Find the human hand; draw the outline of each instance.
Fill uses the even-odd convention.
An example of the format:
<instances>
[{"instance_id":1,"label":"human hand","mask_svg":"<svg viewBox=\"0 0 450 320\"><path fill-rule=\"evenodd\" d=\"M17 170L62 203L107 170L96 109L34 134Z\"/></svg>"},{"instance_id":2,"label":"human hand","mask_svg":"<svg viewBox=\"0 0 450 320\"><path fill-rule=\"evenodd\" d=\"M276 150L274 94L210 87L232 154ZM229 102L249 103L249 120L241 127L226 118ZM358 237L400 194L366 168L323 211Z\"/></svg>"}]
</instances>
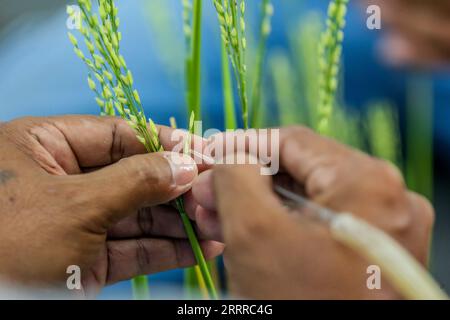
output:
<instances>
[{"instance_id":1,"label":"human hand","mask_svg":"<svg viewBox=\"0 0 450 320\"><path fill-rule=\"evenodd\" d=\"M190 157L180 155L182 163L171 161L173 153L144 154L145 150L127 124L120 119L83 116L69 116L50 118L25 118L0 125L0 276L10 281L24 285L65 289L67 266L78 265L81 269L84 296L91 296L105 285L137 276L196 264L178 213L175 209L165 204L189 190L193 180L197 175L197 167ZM206 258L212 258L222 253L223 245L213 241L202 241L202 247ZM160 127L160 136L163 146L168 147L173 143L170 139L172 129Z\"/></svg>"},{"instance_id":2,"label":"human hand","mask_svg":"<svg viewBox=\"0 0 450 320\"><path fill-rule=\"evenodd\" d=\"M239 297L268 299L370 299L398 297L386 282L382 282L382 290L370 290L366 287L368 262L349 249L333 240L327 227L303 216L291 214L273 191L271 178L260 175L260 167L253 165L217 165L211 170L201 173L194 183L192 191L187 197L190 215L209 238L223 240L226 245L224 257L230 283L231 293ZM338 212L350 212L385 231L401 243L422 263L426 263L433 220L433 210L427 201L406 189L400 174L393 166L318 135L305 128L293 127L280 130L280 162L284 173L276 177L277 183L290 184L313 201Z\"/></svg>"},{"instance_id":3,"label":"human hand","mask_svg":"<svg viewBox=\"0 0 450 320\"><path fill-rule=\"evenodd\" d=\"M421 66L426 66L437 67L447 64L450 60L450 2L439 0L376 0L369 3L379 5L381 9L382 21L386 23L387 27L387 33L382 46L383 52L390 62L399 65L405 65L409 64Z\"/></svg>"}]
</instances>

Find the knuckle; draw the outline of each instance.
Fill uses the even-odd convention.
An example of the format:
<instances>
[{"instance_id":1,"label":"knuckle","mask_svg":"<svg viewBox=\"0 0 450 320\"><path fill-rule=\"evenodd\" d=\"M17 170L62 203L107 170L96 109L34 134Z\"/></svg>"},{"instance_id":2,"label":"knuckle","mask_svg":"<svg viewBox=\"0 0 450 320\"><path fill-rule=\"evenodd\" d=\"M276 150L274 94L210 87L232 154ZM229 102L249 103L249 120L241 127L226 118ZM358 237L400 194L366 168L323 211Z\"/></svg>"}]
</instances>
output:
<instances>
[{"instance_id":1,"label":"knuckle","mask_svg":"<svg viewBox=\"0 0 450 320\"><path fill-rule=\"evenodd\" d=\"M307 136L311 136L315 134L313 130L309 128L302 126L297 125L295 126L291 126L281 129L283 135L287 137L288 138L295 138Z\"/></svg>"},{"instance_id":2,"label":"knuckle","mask_svg":"<svg viewBox=\"0 0 450 320\"><path fill-rule=\"evenodd\" d=\"M126 176L132 177L137 184L148 188L161 190L163 192L168 192L172 190L171 185L171 181L172 179L170 167L167 160L163 157L156 154L150 155L141 155L130 158L126 158L119 161L125 173Z\"/></svg>"},{"instance_id":3,"label":"knuckle","mask_svg":"<svg viewBox=\"0 0 450 320\"><path fill-rule=\"evenodd\" d=\"M404 180L398 168L389 162L377 159L374 159L366 168L367 171L365 175L371 179L374 190L381 200L383 200L386 205L391 206L397 206L405 197L405 193L406 189Z\"/></svg>"},{"instance_id":4,"label":"knuckle","mask_svg":"<svg viewBox=\"0 0 450 320\"><path fill-rule=\"evenodd\" d=\"M430 231L435 222L435 212L433 207L429 200L423 196L413 192L410 192L410 200L414 209L417 214L418 219L418 223L419 223L429 229Z\"/></svg>"},{"instance_id":5,"label":"knuckle","mask_svg":"<svg viewBox=\"0 0 450 320\"><path fill-rule=\"evenodd\" d=\"M401 173L400 170L391 163L387 161L381 160L376 160L380 176L385 182L387 185L399 191L404 191L405 187L405 183Z\"/></svg>"}]
</instances>

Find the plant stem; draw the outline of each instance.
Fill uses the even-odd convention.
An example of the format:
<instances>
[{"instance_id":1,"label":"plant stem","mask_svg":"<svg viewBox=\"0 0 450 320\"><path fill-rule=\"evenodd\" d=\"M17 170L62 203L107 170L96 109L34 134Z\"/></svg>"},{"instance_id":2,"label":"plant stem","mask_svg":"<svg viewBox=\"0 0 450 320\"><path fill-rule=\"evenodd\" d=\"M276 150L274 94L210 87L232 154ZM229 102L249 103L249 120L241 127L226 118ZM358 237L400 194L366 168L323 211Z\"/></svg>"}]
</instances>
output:
<instances>
[{"instance_id":1,"label":"plant stem","mask_svg":"<svg viewBox=\"0 0 450 320\"><path fill-rule=\"evenodd\" d=\"M194 113L197 121L201 119L201 57L202 27L202 0L193 0L192 34L190 41L190 54L186 61L186 77L187 97L187 101L189 114Z\"/></svg>"},{"instance_id":2,"label":"plant stem","mask_svg":"<svg viewBox=\"0 0 450 320\"><path fill-rule=\"evenodd\" d=\"M235 106L233 89L230 69L227 51L226 47L223 41L221 41L221 50L222 70L223 92L224 104L225 126L226 129L237 129L237 124Z\"/></svg>"},{"instance_id":3,"label":"plant stem","mask_svg":"<svg viewBox=\"0 0 450 320\"><path fill-rule=\"evenodd\" d=\"M180 213L181 218L190 243L196 260L199 267L210 298L216 300L218 299L218 295L213 281L206 261L202 252L201 247L196 235L195 231L189 218L185 210L183 201L180 197L176 201L176 205L177 209Z\"/></svg>"},{"instance_id":4,"label":"plant stem","mask_svg":"<svg viewBox=\"0 0 450 320\"><path fill-rule=\"evenodd\" d=\"M431 80L423 76L414 76L408 85L407 94L407 110L406 159L406 174L408 186L413 190L423 195L432 201L433 193L433 98L433 89Z\"/></svg>"},{"instance_id":5,"label":"plant stem","mask_svg":"<svg viewBox=\"0 0 450 320\"><path fill-rule=\"evenodd\" d=\"M261 91L263 75L264 60L266 52L267 46L267 42L270 32L270 20L273 13L270 0L263 0L261 6L260 37L256 56L256 60L254 80L252 91L251 107L250 124L253 129L255 127L258 119L261 106Z\"/></svg>"},{"instance_id":6,"label":"plant stem","mask_svg":"<svg viewBox=\"0 0 450 320\"><path fill-rule=\"evenodd\" d=\"M197 265L191 268L186 269L185 274L185 289L188 296L193 296L190 291L197 286L206 298L218 299L217 293L215 287L211 274L203 254L198 240L191 222L185 210L183 197L175 200L175 206L180 214L185 231L187 235L193 251ZM189 134L188 138L185 142L184 149L184 153L190 154L191 148L191 135L194 130L194 122L195 116L192 112L189 121ZM175 129L177 126L175 118L171 118L171 127Z\"/></svg>"},{"instance_id":7,"label":"plant stem","mask_svg":"<svg viewBox=\"0 0 450 320\"><path fill-rule=\"evenodd\" d=\"M292 125L302 123L302 118L298 109L297 101L299 100L296 95L297 90L294 77L292 73L293 68L286 54L282 51L277 51L270 57L269 65L271 72L275 95L278 109L279 123L282 126Z\"/></svg>"},{"instance_id":8,"label":"plant stem","mask_svg":"<svg viewBox=\"0 0 450 320\"><path fill-rule=\"evenodd\" d=\"M391 105L385 102L380 102L370 106L368 110L367 123L368 135L371 152L376 157L389 161L394 164L399 168L402 168L401 159L401 149L400 134L398 126L398 117L397 113Z\"/></svg>"},{"instance_id":9,"label":"plant stem","mask_svg":"<svg viewBox=\"0 0 450 320\"><path fill-rule=\"evenodd\" d=\"M132 285L133 299L136 300L148 300L150 299L150 295L147 276L139 276L132 279Z\"/></svg>"}]
</instances>

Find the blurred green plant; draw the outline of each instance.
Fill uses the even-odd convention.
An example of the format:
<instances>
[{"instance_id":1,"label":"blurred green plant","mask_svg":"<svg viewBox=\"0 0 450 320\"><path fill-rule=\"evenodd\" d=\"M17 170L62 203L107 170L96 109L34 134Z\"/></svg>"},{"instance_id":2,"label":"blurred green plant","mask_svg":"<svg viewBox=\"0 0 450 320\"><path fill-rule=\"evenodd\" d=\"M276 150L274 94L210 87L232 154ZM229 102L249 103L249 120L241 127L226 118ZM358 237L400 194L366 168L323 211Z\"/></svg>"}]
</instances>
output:
<instances>
[{"instance_id":1,"label":"blurred green plant","mask_svg":"<svg viewBox=\"0 0 450 320\"><path fill-rule=\"evenodd\" d=\"M320 74L319 84L320 88L319 93L318 116L319 120L317 128L320 133L326 135L330 134L330 119L332 114L335 101L335 97L338 86L338 78L340 67L342 51L342 43L344 38L345 16L346 18L348 0L332 0L329 5L328 10L328 17L326 25L326 29L322 35L319 44L319 64Z\"/></svg>"},{"instance_id":2,"label":"blurred green plant","mask_svg":"<svg viewBox=\"0 0 450 320\"><path fill-rule=\"evenodd\" d=\"M431 80L426 76L417 74L411 77L407 85L406 132L406 156L407 160L406 165L406 178L408 187L431 200L433 199L433 103L433 85Z\"/></svg>"},{"instance_id":3,"label":"blurred green plant","mask_svg":"<svg viewBox=\"0 0 450 320\"><path fill-rule=\"evenodd\" d=\"M366 123L367 123L368 137L371 153L377 157L388 161L396 165L400 170L402 167L402 156L400 134L398 123L398 115L393 106L386 102L382 102L369 105Z\"/></svg>"},{"instance_id":4,"label":"blurred green plant","mask_svg":"<svg viewBox=\"0 0 450 320\"><path fill-rule=\"evenodd\" d=\"M261 13L259 31L259 42L257 50L254 74L253 79L250 120L249 121L252 128L256 127L260 117L262 94L262 85L264 73L264 64L267 47L267 42L272 29L271 20L274 13L274 9L271 0L261 0Z\"/></svg>"},{"instance_id":5,"label":"blurred green plant","mask_svg":"<svg viewBox=\"0 0 450 320\"><path fill-rule=\"evenodd\" d=\"M280 49L273 52L270 57L269 64L274 90L274 94L276 102L278 108L279 124L283 126L305 123L304 111L306 109L300 107L296 87L296 80L292 71L292 65L286 53Z\"/></svg>"},{"instance_id":6,"label":"blurred green plant","mask_svg":"<svg viewBox=\"0 0 450 320\"><path fill-rule=\"evenodd\" d=\"M151 38L152 48L156 51L155 56L160 62L170 79L177 81L183 75L184 69L183 58L184 60L184 47L182 31L182 26L178 26L179 17L173 15L173 10L166 0L153 0L149 1L142 1L143 9L149 28L149 37Z\"/></svg>"},{"instance_id":7,"label":"blurred green plant","mask_svg":"<svg viewBox=\"0 0 450 320\"><path fill-rule=\"evenodd\" d=\"M212 0L216 9L221 31L221 37L232 65L234 72L241 104L242 116L243 125L245 129L249 129L249 115L248 104L247 81L247 73L246 56L247 42L245 33L246 29L245 15L246 5L244 0ZM227 97L230 93L228 91L226 95ZM230 109L227 113L232 113Z\"/></svg>"},{"instance_id":8,"label":"blurred green plant","mask_svg":"<svg viewBox=\"0 0 450 320\"><path fill-rule=\"evenodd\" d=\"M201 53L202 31L202 0L182 0L183 6L183 11L184 31L186 47L185 72L186 98L189 114L195 113L196 120L201 120Z\"/></svg>"}]
</instances>

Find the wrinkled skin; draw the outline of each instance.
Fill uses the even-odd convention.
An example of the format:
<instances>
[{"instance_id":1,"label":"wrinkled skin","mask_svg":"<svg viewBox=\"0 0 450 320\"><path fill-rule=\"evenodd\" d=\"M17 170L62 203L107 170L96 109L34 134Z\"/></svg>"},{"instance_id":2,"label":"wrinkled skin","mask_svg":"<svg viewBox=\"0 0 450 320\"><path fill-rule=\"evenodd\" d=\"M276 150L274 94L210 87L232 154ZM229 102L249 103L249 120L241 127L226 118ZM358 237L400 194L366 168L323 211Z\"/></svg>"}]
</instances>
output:
<instances>
[{"instance_id":1,"label":"wrinkled skin","mask_svg":"<svg viewBox=\"0 0 450 320\"><path fill-rule=\"evenodd\" d=\"M188 196L192 217L211 239L224 241L227 246L224 254L232 294L236 296L263 299L378 299L401 298L386 281L382 280L382 290L368 290L366 284L368 276L367 268L370 264L352 251L334 241L325 226L301 215L291 214L272 190L273 180L269 177L260 175L260 168L255 165L218 165L213 169L201 173L194 183L192 192ZM422 263L426 263L433 220L433 209L425 199L407 190L400 174L393 166L318 135L305 128L295 127L281 130L280 155L283 172L277 179L277 183L293 186L315 202L339 212L350 212L384 230L403 245Z\"/></svg>"},{"instance_id":2,"label":"wrinkled skin","mask_svg":"<svg viewBox=\"0 0 450 320\"><path fill-rule=\"evenodd\" d=\"M194 264L194 258L177 212L170 206L164 204L190 189L193 180L197 175L197 167L191 158L185 156L177 176L172 172L167 153L144 155L145 150L126 123L120 119L76 116L53 118L26 118L2 124L0 130L0 276L17 284L41 288L60 289L62 294L68 293L65 286L67 277L66 270L69 265L77 265L81 267L83 289L75 293L81 297L92 297L104 286L139 275L153 273ZM224 245L211 241L203 241L202 246L206 256L211 258L221 254ZM169 149L171 129L161 128L161 141Z\"/></svg>"}]
</instances>

